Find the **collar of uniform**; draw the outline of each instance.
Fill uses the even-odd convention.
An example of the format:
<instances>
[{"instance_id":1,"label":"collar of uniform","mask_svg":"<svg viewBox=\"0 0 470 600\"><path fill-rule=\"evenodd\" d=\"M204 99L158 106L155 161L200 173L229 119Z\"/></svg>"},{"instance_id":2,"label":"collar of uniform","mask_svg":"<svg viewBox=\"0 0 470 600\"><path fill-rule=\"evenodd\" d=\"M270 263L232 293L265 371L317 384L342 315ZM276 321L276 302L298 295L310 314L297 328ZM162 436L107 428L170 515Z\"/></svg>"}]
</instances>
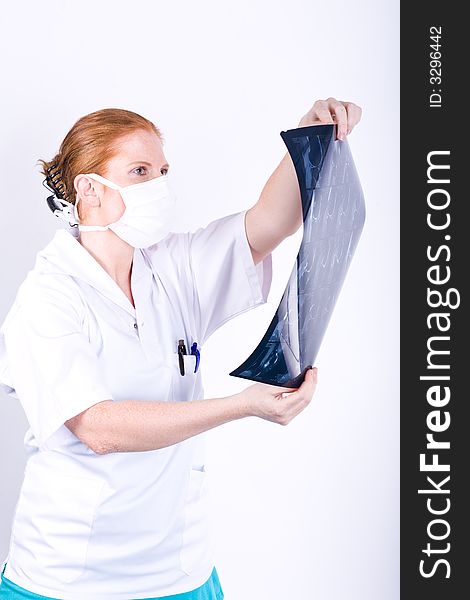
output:
<instances>
[{"instance_id":1,"label":"collar of uniform","mask_svg":"<svg viewBox=\"0 0 470 600\"><path fill-rule=\"evenodd\" d=\"M38 261L47 261L46 271L64 273L83 280L135 317L136 310L126 295L116 282L92 255L86 249L79 241L76 236L66 229L58 229L50 243L38 254ZM131 277L131 285L135 303L139 304L135 296L144 297L149 293L152 277L152 272L143 255L142 250L135 248L134 252Z\"/></svg>"}]
</instances>

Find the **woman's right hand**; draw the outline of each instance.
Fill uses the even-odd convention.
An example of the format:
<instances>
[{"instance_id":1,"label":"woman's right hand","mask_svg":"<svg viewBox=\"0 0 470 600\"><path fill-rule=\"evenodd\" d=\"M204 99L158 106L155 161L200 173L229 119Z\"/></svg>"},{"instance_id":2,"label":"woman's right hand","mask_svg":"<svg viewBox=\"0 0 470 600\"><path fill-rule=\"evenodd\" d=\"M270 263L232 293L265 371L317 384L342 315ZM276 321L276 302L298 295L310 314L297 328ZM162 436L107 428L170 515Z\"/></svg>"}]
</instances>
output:
<instances>
[{"instance_id":1,"label":"woman's right hand","mask_svg":"<svg viewBox=\"0 0 470 600\"><path fill-rule=\"evenodd\" d=\"M248 416L257 416L266 420L283 425L287 425L293 418L308 406L312 398L316 388L317 382L317 367L306 370L305 378L299 388L289 388L261 383L257 383L248 387L239 393L246 405Z\"/></svg>"}]
</instances>

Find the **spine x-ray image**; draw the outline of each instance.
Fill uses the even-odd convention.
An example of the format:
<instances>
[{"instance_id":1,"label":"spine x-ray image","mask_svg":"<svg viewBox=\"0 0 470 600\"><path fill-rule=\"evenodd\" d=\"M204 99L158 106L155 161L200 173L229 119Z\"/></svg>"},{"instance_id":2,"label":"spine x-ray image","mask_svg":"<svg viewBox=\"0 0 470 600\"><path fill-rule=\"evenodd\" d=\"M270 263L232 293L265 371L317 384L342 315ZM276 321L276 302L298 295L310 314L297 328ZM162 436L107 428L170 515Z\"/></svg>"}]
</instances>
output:
<instances>
[{"instance_id":1,"label":"spine x-ray image","mask_svg":"<svg viewBox=\"0 0 470 600\"><path fill-rule=\"evenodd\" d=\"M361 186L347 141L335 140L336 125L313 125L280 132L294 165L299 185L303 216L303 235L296 261L278 308L262 340L254 351L231 375L273 385L288 387L299 387L303 380L307 367L314 364L324 335L363 228L365 217L365 203Z\"/></svg>"}]
</instances>

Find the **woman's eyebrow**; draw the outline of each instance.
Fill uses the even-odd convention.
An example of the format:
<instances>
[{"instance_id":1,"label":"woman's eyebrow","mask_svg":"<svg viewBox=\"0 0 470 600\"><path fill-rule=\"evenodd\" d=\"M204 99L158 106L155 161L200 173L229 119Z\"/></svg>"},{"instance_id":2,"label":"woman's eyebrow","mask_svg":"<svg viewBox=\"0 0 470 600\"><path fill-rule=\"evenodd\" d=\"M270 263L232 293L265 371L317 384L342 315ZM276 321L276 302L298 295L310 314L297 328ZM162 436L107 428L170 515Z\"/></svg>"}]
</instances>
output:
<instances>
[{"instance_id":1,"label":"woman's eyebrow","mask_svg":"<svg viewBox=\"0 0 470 600\"><path fill-rule=\"evenodd\" d=\"M134 164L142 164L148 166L152 166L152 164L146 161L134 161L130 163L126 166L130 166Z\"/></svg>"},{"instance_id":2,"label":"woman's eyebrow","mask_svg":"<svg viewBox=\"0 0 470 600\"><path fill-rule=\"evenodd\" d=\"M153 164L146 161L134 161L130 163L126 166L131 166L134 164L140 164L145 165L151 167L152 165ZM161 168L171 166L167 163L165 163Z\"/></svg>"}]
</instances>

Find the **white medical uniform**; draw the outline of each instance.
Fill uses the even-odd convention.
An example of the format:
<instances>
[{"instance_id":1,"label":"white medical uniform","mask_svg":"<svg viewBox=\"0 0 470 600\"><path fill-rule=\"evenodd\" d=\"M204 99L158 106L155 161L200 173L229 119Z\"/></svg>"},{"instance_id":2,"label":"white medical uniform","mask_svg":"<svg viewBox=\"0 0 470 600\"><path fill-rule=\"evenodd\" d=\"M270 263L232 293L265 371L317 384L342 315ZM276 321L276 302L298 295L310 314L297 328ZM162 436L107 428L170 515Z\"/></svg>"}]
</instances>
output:
<instances>
[{"instance_id":1,"label":"white medical uniform","mask_svg":"<svg viewBox=\"0 0 470 600\"><path fill-rule=\"evenodd\" d=\"M101 400L162 400L185 401L204 398L200 372L204 365L204 353L201 349L201 368L194 374L195 355L185 356L185 376L179 374L177 341L184 338L188 352L194 340L201 347L213 332L231 318L266 302L272 279L272 254L255 266L245 233L245 210L215 220L194 232L170 233L160 243L134 253L131 280L135 308L114 280L79 242L73 229L60 229L38 255L33 269L27 274L0 329L0 388L20 400L30 425L24 439L27 456L24 479L16 506L4 576L34 593L69 600L126 600L175 594L194 589L208 580L214 564L202 433L165 448L149 451L96 454L66 427L63 422Z\"/></svg>"}]
</instances>

